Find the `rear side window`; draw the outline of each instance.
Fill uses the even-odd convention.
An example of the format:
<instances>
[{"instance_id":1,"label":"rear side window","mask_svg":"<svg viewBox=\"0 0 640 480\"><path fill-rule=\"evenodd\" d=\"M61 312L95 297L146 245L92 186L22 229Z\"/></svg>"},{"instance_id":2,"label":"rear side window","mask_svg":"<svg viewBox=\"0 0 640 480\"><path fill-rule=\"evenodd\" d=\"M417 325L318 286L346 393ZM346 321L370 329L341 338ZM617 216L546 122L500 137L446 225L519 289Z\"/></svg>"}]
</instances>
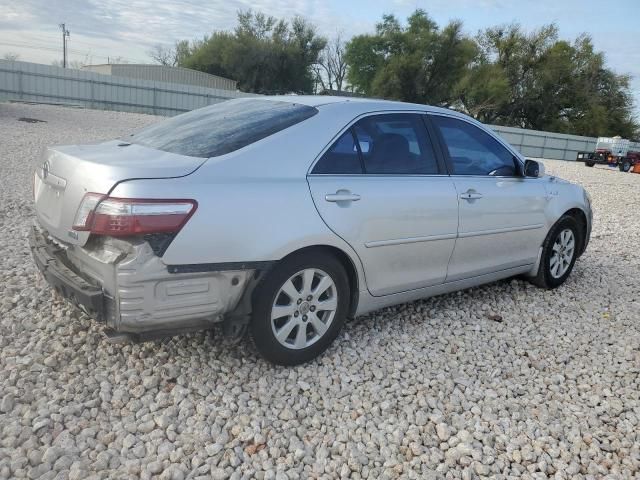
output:
<instances>
[{"instance_id":1,"label":"rear side window","mask_svg":"<svg viewBox=\"0 0 640 480\"><path fill-rule=\"evenodd\" d=\"M438 166L432 145L420 114L382 114L365 117L357 122L339 138L317 163L312 173L323 174L401 174L405 175L418 174L438 174Z\"/></svg>"},{"instance_id":2,"label":"rear side window","mask_svg":"<svg viewBox=\"0 0 640 480\"><path fill-rule=\"evenodd\" d=\"M517 164L513 154L492 137L481 129L464 121L448 117L435 115L431 117L439 129L447 146L453 169L453 174L458 175L503 176L516 176L518 172Z\"/></svg>"},{"instance_id":3,"label":"rear side window","mask_svg":"<svg viewBox=\"0 0 640 480\"><path fill-rule=\"evenodd\" d=\"M207 158L223 155L232 152L292 126L318 113L317 108L288 102L254 99L237 99L227 101L199 109L168 119L129 136L126 141L161 150L182 155Z\"/></svg>"},{"instance_id":4,"label":"rear side window","mask_svg":"<svg viewBox=\"0 0 640 480\"><path fill-rule=\"evenodd\" d=\"M424 124L419 114L382 114L366 117L356 123L354 130L360 146L366 174L438 174L438 167L434 152Z\"/></svg>"},{"instance_id":5,"label":"rear side window","mask_svg":"<svg viewBox=\"0 0 640 480\"><path fill-rule=\"evenodd\" d=\"M352 130L350 128L341 136L323 156L314 169L312 173L323 174L359 174L363 173L362 166Z\"/></svg>"}]
</instances>

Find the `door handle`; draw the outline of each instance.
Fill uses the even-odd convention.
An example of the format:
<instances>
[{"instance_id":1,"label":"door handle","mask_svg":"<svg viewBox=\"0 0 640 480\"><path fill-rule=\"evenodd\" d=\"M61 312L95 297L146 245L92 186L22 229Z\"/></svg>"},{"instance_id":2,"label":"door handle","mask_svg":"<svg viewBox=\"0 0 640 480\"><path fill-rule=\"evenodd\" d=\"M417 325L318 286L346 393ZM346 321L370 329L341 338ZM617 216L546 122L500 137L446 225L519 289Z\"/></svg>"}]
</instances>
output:
<instances>
[{"instance_id":1,"label":"door handle","mask_svg":"<svg viewBox=\"0 0 640 480\"><path fill-rule=\"evenodd\" d=\"M325 195L325 200L328 202L351 202L358 201L362 198L357 194L353 194L348 191L344 190L340 190L333 194L329 194Z\"/></svg>"},{"instance_id":2,"label":"door handle","mask_svg":"<svg viewBox=\"0 0 640 480\"><path fill-rule=\"evenodd\" d=\"M460 193L460 198L466 200L473 200L480 199L484 196L482 194L477 192L473 190L468 190L468 191L461 194Z\"/></svg>"}]
</instances>

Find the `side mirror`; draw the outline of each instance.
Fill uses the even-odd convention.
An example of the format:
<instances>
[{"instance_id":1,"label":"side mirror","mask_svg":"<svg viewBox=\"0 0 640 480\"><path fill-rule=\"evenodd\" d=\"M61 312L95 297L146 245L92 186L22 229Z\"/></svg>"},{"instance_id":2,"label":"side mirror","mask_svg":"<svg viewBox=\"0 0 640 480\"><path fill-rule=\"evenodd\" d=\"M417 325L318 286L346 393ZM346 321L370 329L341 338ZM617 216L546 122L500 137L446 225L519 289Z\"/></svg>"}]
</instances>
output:
<instances>
[{"instance_id":1,"label":"side mirror","mask_svg":"<svg viewBox=\"0 0 640 480\"><path fill-rule=\"evenodd\" d=\"M524 168L524 176L526 177L539 178L545 176L545 170L544 165L540 162L528 159L526 158Z\"/></svg>"}]
</instances>

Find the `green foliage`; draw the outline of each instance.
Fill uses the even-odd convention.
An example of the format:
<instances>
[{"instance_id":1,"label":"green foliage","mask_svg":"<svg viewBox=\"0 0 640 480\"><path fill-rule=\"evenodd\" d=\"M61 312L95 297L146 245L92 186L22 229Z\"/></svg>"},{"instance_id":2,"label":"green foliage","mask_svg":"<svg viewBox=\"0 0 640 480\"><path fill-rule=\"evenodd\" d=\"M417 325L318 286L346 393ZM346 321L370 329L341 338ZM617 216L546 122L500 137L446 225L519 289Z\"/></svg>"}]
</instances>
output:
<instances>
[{"instance_id":1,"label":"green foliage","mask_svg":"<svg viewBox=\"0 0 640 480\"><path fill-rule=\"evenodd\" d=\"M606 68L602 53L595 52L590 38L583 34L572 43L559 39L556 25L548 25L530 33L524 32L518 24L488 28L475 38L464 36L460 22L451 22L442 29L421 10L416 10L403 26L394 15L384 15L373 34L355 36L347 45L348 81L359 92L370 96L452 107L463 111L483 122L592 136L619 135L628 138L637 138L639 128L633 117L633 102L630 94L628 77L617 74Z\"/></svg>"},{"instance_id":2,"label":"green foliage","mask_svg":"<svg viewBox=\"0 0 640 480\"><path fill-rule=\"evenodd\" d=\"M454 98L453 92L456 84L477 54L476 43L462 35L462 26L460 22L452 22L441 31L433 20L422 10L417 10L408 19L406 26L402 26L394 15L385 15L377 26L375 34L355 36L347 46L346 58L349 65L348 80L357 91L367 95L419 103L449 105Z\"/></svg>"},{"instance_id":3,"label":"green foliage","mask_svg":"<svg viewBox=\"0 0 640 480\"><path fill-rule=\"evenodd\" d=\"M296 17L289 23L261 13L245 12L238 12L238 25L233 32L215 32L201 41L193 43L186 54L181 57L179 65L238 80L238 87L244 91L267 94L286 93L312 93L314 86L314 77L311 67L317 60L320 52L326 44L326 40L317 35L315 28L302 18Z\"/></svg>"},{"instance_id":4,"label":"green foliage","mask_svg":"<svg viewBox=\"0 0 640 480\"><path fill-rule=\"evenodd\" d=\"M458 101L456 106L463 107L466 113L483 122L490 123L496 123L496 112L499 107L508 103L510 98L510 88L508 79L505 73L499 65L486 62L481 62L470 67L465 73L457 84L454 93Z\"/></svg>"},{"instance_id":5,"label":"green foliage","mask_svg":"<svg viewBox=\"0 0 640 480\"><path fill-rule=\"evenodd\" d=\"M482 120L507 125L592 136L607 135L620 135L627 138L633 137L637 128L632 115L632 101L629 91L628 78L606 69L603 54L595 52L590 38L584 34L572 43L559 39L555 25L546 26L529 34L525 34L518 25L486 29L476 38L481 49L478 63L482 66L491 66L503 74L507 81L507 92L500 91L501 101L482 113ZM484 94L467 95L473 88L465 89L464 81L459 87L462 106L473 114L477 96Z\"/></svg>"},{"instance_id":6,"label":"green foliage","mask_svg":"<svg viewBox=\"0 0 640 480\"><path fill-rule=\"evenodd\" d=\"M347 88L369 96L450 107L466 112L482 122L593 136L621 136L627 138L639 138L640 128L633 116L633 104L627 76L617 74L607 68L603 54L595 51L591 40L586 34L571 42L559 39L557 26L551 24L529 33L516 24L488 28L472 38L464 34L461 22L454 21L441 28L422 10L416 10L403 25L394 15L384 15L373 33L355 36L347 43L342 58L342 45L338 48L340 68L328 74L327 81L331 89L334 78L341 86L346 62ZM217 31L199 41L175 43L175 60L179 65L238 80L238 87L244 91L259 93L313 93L318 82L324 84L322 73L330 67L326 40L317 34L314 26L299 17L289 22L259 13L238 12L238 24L234 31Z\"/></svg>"}]
</instances>

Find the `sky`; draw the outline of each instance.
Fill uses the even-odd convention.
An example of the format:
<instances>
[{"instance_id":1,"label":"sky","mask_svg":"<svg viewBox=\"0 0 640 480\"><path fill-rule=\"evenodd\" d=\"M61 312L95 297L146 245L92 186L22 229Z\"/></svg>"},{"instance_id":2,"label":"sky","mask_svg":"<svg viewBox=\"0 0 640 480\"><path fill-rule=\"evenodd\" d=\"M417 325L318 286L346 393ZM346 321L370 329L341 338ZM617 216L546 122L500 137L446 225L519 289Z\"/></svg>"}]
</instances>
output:
<instances>
[{"instance_id":1,"label":"sky","mask_svg":"<svg viewBox=\"0 0 640 480\"><path fill-rule=\"evenodd\" d=\"M384 13L393 13L402 20L417 8L424 9L438 24L443 25L453 19L462 20L466 32L472 35L489 26L517 22L529 31L552 22L558 25L561 38L572 39L584 32L591 34L596 49L605 52L608 66L618 73L632 75L631 89L640 116L640 0L503 0L156 0L0 0L0 58L7 53L17 53L20 60L49 64L62 56L60 23L65 23L70 35L68 44L70 60L88 61L95 64L107 63L108 58L121 57L131 63L149 63L148 51L156 44L172 45L176 40L200 38L215 30L230 30L235 26L237 10L251 9L279 17L289 18L299 14L314 23L322 34L329 37L339 32L345 37L370 32Z\"/></svg>"}]
</instances>

